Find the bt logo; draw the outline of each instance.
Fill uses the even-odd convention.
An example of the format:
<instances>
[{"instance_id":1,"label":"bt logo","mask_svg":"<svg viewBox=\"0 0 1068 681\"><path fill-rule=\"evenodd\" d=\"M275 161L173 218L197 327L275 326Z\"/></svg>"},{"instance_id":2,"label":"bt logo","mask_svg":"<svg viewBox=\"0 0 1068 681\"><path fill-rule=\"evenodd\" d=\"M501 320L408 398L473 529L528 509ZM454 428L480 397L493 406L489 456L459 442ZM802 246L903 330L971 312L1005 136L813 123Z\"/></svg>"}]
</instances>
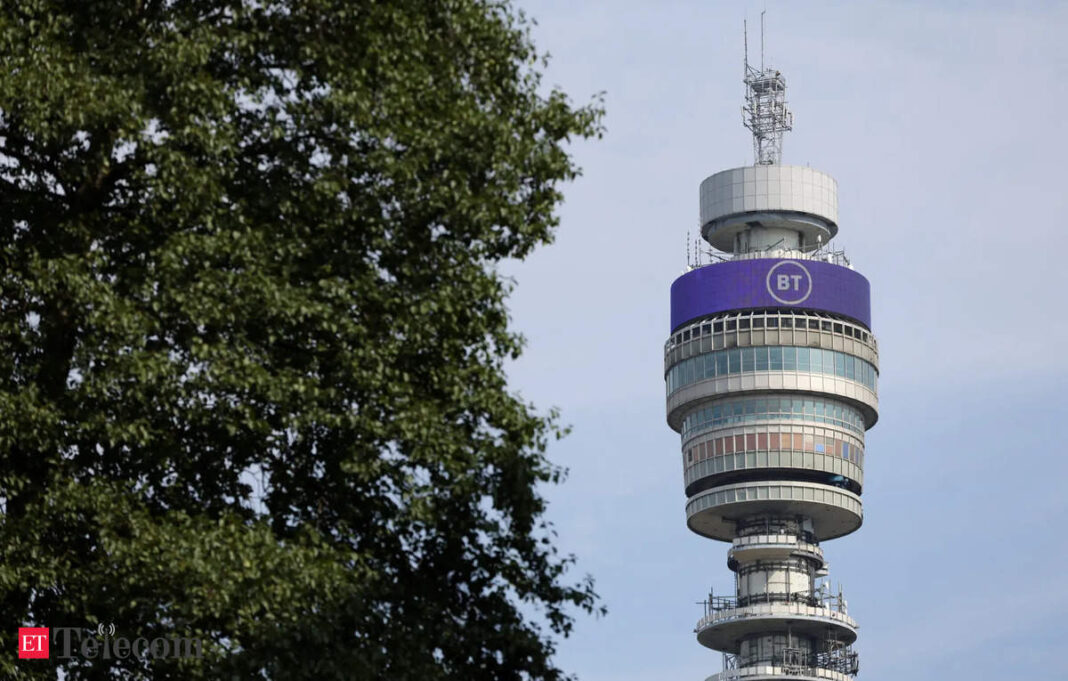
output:
<instances>
[{"instance_id":1,"label":"bt logo","mask_svg":"<svg viewBox=\"0 0 1068 681\"><path fill-rule=\"evenodd\" d=\"M812 292L813 285L811 274L799 261L784 260L777 263L769 269L766 279L766 287L770 295L777 301L786 305L796 305L806 300Z\"/></svg>"},{"instance_id":2,"label":"bt logo","mask_svg":"<svg viewBox=\"0 0 1068 681\"><path fill-rule=\"evenodd\" d=\"M49 629L46 627L31 627L27 628L23 627L18 629L18 657L21 659L26 659L49 658Z\"/></svg>"}]
</instances>

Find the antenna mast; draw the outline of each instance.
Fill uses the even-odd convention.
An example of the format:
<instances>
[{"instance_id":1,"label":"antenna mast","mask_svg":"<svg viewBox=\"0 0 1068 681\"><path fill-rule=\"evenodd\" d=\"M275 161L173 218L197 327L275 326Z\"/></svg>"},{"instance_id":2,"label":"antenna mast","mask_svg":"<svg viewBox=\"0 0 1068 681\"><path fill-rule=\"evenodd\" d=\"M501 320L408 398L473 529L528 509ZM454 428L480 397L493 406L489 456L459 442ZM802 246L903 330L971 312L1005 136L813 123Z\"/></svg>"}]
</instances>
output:
<instances>
[{"instance_id":1,"label":"antenna mast","mask_svg":"<svg viewBox=\"0 0 1068 681\"><path fill-rule=\"evenodd\" d=\"M764 63L764 16L766 12L761 11L761 62L759 70L748 63L747 21L743 23L745 52L744 57L744 82L746 86L746 102L743 108L743 124L753 132L755 165L771 165L781 163L783 133L792 129L792 114L786 107L786 84L784 76L778 71Z\"/></svg>"}]
</instances>

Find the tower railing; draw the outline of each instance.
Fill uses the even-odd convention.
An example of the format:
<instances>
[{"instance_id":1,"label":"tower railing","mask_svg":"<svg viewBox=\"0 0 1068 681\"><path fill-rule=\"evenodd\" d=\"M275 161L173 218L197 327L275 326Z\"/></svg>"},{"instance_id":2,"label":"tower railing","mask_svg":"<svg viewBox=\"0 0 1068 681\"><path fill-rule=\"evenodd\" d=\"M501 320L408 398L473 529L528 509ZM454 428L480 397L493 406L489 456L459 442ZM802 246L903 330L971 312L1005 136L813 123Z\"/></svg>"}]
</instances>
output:
<instances>
[{"instance_id":1,"label":"tower railing","mask_svg":"<svg viewBox=\"0 0 1068 681\"><path fill-rule=\"evenodd\" d=\"M711 596L706 600L698 603L704 607L704 613L706 617L718 612L762 604L774 603L793 604L799 604L814 608L824 608L843 615L848 615L842 600L833 596L805 591L786 593L759 593L742 596Z\"/></svg>"},{"instance_id":2,"label":"tower railing","mask_svg":"<svg viewBox=\"0 0 1068 681\"><path fill-rule=\"evenodd\" d=\"M691 263L688 270L692 270L716 264L720 262L772 258L781 259L815 261L825 262L845 267L851 267L851 263L844 250L822 250L804 251L795 249L777 250L769 250L756 249L735 253L730 253L711 251L705 254L712 258L713 262L705 262L699 258L696 263Z\"/></svg>"},{"instance_id":3,"label":"tower railing","mask_svg":"<svg viewBox=\"0 0 1068 681\"><path fill-rule=\"evenodd\" d=\"M854 630L858 627L854 619L831 603L821 603L817 605L811 605L805 600L769 600L765 602L749 602L745 604L736 603L732 608L724 602L719 606L714 607L712 602L701 602L705 607L705 615L698 621L695 631L699 632L711 626L731 621L757 617L772 617L776 618L787 616L806 618L828 619Z\"/></svg>"},{"instance_id":4,"label":"tower railing","mask_svg":"<svg viewBox=\"0 0 1068 681\"><path fill-rule=\"evenodd\" d=\"M718 677L718 681L732 681L740 678L742 669L746 667L768 666L781 668L786 675L809 676L822 676L819 671L826 671L853 676L859 673L859 656L850 646L843 646L832 650L817 652L804 650L799 648L784 648L766 656L748 659L743 662L738 655L725 653L723 657L723 671Z\"/></svg>"}]
</instances>

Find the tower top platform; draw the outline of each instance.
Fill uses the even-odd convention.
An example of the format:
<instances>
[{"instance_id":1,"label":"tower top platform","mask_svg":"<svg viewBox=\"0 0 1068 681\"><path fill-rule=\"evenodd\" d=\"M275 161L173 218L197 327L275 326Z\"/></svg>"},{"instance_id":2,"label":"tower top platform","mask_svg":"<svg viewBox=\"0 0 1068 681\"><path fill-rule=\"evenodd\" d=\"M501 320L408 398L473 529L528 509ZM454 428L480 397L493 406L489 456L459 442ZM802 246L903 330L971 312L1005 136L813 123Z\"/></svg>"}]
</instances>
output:
<instances>
[{"instance_id":1,"label":"tower top platform","mask_svg":"<svg viewBox=\"0 0 1068 681\"><path fill-rule=\"evenodd\" d=\"M729 252L745 252L757 244L738 244L738 235L754 228L781 234L791 232L801 235L801 250L815 250L821 243L826 245L838 232L837 182L828 174L808 167L784 165L756 165L721 171L705 179L700 186L700 220L702 236L715 248ZM795 248L797 244L790 244L786 248Z\"/></svg>"}]
</instances>

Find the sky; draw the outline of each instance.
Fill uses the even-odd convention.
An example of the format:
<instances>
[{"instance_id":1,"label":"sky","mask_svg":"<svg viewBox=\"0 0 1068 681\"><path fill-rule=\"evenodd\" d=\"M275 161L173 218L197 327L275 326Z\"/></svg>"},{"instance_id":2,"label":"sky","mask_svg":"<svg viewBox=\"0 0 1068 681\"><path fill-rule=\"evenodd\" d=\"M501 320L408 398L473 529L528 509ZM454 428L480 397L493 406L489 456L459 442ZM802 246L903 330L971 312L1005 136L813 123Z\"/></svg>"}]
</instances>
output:
<instances>
[{"instance_id":1,"label":"sky","mask_svg":"<svg viewBox=\"0 0 1068 681\"><path fill-rule=\"evenodd\" d=\"M579 104L604 91L606 137L571 145L584 176L567 186L556 243L505 269L518 283L510 302L513 325L529 339L526 352L508 371L512 387L543 410L556 405L574 432L550 448L550 458L571 470L566 484L547 490L561 548L579 558L574 577L591 573L609 613L601 618L579 616L574 635L559 644L557 663L584 681L700 680L720 670L720 654L701 647L692 635L705 593L733 589L724 543L703 539L686 529L679 436L665 423L662 347L669 333L669 285L686 267L686 235L698 231L698 184L716 171L753 163L751 135L742 127L742 21L749 17L751 51L759 48L759 11L767 6L766 60L785 73L795 129L785 137L783 161L827 171L838 180L840 233L835 242L871 282L873 325L880 344L880 421L867 433L863 528L824 545L833 584L841 583L859 629L861 680L1029 679L1068 678L1064 615L1068 607L1068 436L1059 428L1068 417L1067 231L1068 131L1068 3L635 2L524 0L520 5L539 22L532 32L537 46L551 55L544 83L563 89Z\"/></svg>"}]
</instances>

